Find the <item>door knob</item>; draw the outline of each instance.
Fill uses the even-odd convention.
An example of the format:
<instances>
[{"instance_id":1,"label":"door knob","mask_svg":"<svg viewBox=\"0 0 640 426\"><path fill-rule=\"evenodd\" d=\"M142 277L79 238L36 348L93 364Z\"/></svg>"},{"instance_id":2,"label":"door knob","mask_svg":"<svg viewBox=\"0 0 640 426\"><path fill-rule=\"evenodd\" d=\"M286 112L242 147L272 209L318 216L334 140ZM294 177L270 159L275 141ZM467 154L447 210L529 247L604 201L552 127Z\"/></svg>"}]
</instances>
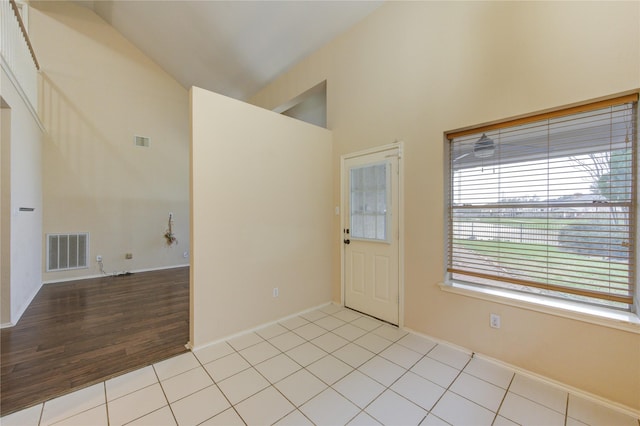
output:
<instances>
[{"instance_id":1,"label":"door knob","mask_svg":"<svg viewBox=\"0 0 640 426\"><path fill-rule=\"evenodd\" d=\"M342 241L346 244L350 244L350 240L349 239L345 239Z\"/></svg>"}]
</instances>

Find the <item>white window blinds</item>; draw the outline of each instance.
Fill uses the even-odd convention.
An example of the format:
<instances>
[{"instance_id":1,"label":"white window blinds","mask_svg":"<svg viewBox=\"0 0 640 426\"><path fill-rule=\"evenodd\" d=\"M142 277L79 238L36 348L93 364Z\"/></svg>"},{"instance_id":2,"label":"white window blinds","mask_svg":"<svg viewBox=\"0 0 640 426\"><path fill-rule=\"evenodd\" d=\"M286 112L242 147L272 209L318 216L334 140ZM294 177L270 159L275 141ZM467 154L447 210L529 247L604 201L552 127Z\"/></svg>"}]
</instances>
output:
<instances>
[{"instance_id":1,"label":"white window blinds","mask_svg":"<svg viewBox=\"0 0 640 426\"><path fill-rule=\"evenodd\" d=\"M450 175L448 208L448 270L451 280L535 293L627 309L632 305L636 270L635 266L636 153L638 134L637 95L621 99L449 135Z\"/></svg>"},{"instance_id":2,"label":"white window blinds","mask_svg":"<svg viewBox=\"0 0 640 426\"><path fill-rule=\"evenodd\" d=\"M390 165L387 161L383 163L352 168L350 172L350 210L351 238L372 240L387 241L387 207L389 203Z\"/></svg>"}]
</instances>

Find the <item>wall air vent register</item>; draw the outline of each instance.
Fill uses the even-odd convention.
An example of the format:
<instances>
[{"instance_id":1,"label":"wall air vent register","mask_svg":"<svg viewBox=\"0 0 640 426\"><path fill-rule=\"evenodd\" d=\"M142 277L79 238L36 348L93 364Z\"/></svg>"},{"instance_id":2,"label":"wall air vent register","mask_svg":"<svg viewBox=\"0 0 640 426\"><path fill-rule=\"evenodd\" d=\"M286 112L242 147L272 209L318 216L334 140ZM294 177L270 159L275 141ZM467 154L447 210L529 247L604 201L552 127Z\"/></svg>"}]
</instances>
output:
<instances>
[{"instance_id":1,"label":"wall air vent register","mask_svg":"<svg viewBox=\"0 0 640 426\"><path fill-rule=\"evenodd\" d=\"M88 268L89 250L89 233L76 233L74 234L47 234L47 272L76 269Z\"/></svg>"}]
</instances>

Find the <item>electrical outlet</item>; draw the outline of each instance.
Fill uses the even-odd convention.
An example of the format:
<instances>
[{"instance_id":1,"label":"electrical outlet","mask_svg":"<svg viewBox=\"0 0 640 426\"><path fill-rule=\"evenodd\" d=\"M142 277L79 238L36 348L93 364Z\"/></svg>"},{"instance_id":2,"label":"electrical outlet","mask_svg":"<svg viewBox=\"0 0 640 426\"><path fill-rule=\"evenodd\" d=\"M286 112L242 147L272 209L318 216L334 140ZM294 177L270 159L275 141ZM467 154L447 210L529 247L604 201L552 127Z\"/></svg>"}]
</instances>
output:
<instances>
[{"instance_id":1,"label":"electrical outlet","mask_svg":"<svg viewBox=\"0 0 640 426\"><path fill-rule=\"evenodd\" d=\"M187 258L189 257L189 253L188 251L184 251L183 254L183 258Z\"/></svg>"},{"instance_id":2,"label":"electrical outlet","mask_svg":"<svg viewBox=\"0 0 640 426\"><path fill-rule=\"evenodd\" d=\"M131 253L126 253L125 255L125 259L129 260L133 258L133 254Z\"/></svg>"},{"instance_id":3,"label":"electrical outlet","mask_svg":"<svg viewBox=\"0 0 640 426\"><path fill-rule=\"evenodd\" d=\"M279 296L279 289L277 288L273 288L273 297L275 298Z\"/></svg>"},{"instance_id":4,"label":"electrical outlet","mask_svg":"<svg viewBox=\"0 0 640 426\"><path fill-rule=\"evenodd\" d=\"M501 326L501 319L500 315L491 313L493 314L490 314L490 326L493 328L499 329Z\"/></svg>"},{"instance_id":5,"label":"electrical outlet","mask_svg":"<svg viewBox=\"0 0 640 426\"><path fill-rule=\"evenodd\" d=\"M99 262L103 261L102 260L102 256L101 255L97 255L96 257L96 261Z\"/></svg>"}]
</instances>

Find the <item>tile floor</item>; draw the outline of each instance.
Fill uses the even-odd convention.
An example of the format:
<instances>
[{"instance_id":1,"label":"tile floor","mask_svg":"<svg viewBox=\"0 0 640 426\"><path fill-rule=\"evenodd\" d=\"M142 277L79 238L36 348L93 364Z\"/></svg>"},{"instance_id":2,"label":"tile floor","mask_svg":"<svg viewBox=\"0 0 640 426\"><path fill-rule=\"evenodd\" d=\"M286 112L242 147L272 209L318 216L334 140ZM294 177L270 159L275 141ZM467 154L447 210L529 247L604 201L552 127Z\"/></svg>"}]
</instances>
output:
<instances>
[{"instance_id":1,"label":"tile floor","mask_svg":"<svg viewBox=\"0 0 640 426\"><path fill-rule=\"evenodd\" d=\"M501 425L619 425L640 426L639 420L601 406L543 382L537 381L451 347L390 326L347 309L331 305L197 351L181 355L46 402L0 419L1 426L22 425L251 425Z\"/></svg>"}]
</instances>

